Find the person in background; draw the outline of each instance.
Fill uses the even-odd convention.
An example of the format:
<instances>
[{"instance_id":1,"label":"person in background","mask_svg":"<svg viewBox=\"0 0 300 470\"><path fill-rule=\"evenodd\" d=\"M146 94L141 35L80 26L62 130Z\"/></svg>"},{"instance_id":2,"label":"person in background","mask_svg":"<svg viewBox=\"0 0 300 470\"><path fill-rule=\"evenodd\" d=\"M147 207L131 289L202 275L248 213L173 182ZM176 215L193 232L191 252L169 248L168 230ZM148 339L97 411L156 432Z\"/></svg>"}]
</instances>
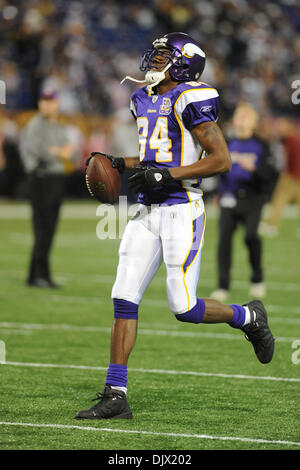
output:
<instances>
[{"instance_id":1,"label":"person in background","mask_svg":"<svg viewBox=\"0 0 300 470\"><path fill-rule=\"evenodd\" d=\"M18 194L19 189L24 178L24 171L19 151L18 132L18 128L14 121L7 116L3 105L0 105L0 195L9 198L16 198Z\"/></svg>"},{"instance_id":2,"label":"person in background","mask_svg":"<svg viewBox=\"0 0 300 470\"><path fill-rule=\"evenodd\" d=\"M218 262L218 288L211 294L211 298L224 302L229 297L230 281L230 273L232 261L232 241L233 235L239 223L243 224L245 228L245 236L244 240L249 253L249 260L251 268L251 274L249 295L253 298L263 298L266 294L262 264L262 246L258 231L262 208L268 197L270 184L275 176L275 168L273 163L269 146L267 142L256 136L255 132L258 126L259 117L255 109L249 103L240 103L235 110L233 117L233 135L228 144L233 164L230 172L220 176L218 194L220 208L218 252L217 258Z\"/></svg>"},{"instance_id":3,"label":"person in background","mask_svg":"<svg viewBox=\"0 0 300 470\"><path fill-rule=\"evenodd\" d=\"M285 157L285 161L284 168L280 175L270 203L270 209L268 218L260 224L259 230L260 234L269 237L277 236L279 231L279 226L283 211L287 204L294 202L297 204L300 218L300 140L294 125L290 120L282 118L278 122L278 132L282 140ZM300 229L299 231L299 238L300 236Z\"/></svg>"},{"instance_id":4,"label":"person in background","mask_svg":"<svg viewBox=\"0 0 300 470\"><path fill-rule=\"evenodd\" d=\"M49 255L57 224L60 209L64 194L65 166L75 155L72 147L67 138L65 127L58 123L59 101L57 93L53 91L43 91L38 102L38 114L31 119L24 130L21 145L21 151L25 169L28 176L28 187L29 197L32 208L32 220L34 240L27 282L28 286L54 288L59 287L51 278L49 262Z\"/></svg>"}]
</instances>

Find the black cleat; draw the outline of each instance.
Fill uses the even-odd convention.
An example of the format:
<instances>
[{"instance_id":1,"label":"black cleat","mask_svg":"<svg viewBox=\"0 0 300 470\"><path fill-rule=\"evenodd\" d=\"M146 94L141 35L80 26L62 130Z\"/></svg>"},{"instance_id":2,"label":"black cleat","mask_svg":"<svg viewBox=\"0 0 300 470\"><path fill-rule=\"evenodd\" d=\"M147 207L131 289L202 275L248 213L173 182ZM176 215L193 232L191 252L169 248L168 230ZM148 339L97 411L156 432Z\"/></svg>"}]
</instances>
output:
<instances>
[{"instance_id":1,"label":"black cleat","mask_svg":"<svg viewBox=\"0 0 300 470\"><path fill-rule=\"evenodd\" d=\"M110 385L106 384L103 389L103 393L97 393L96 397L91 401L100 400L97 404L90 408L86 410L82 410L78 412L75 416L76 419L132 419L133 417L132 412L126 398L126 394L121 391L112 389Z\"/></svg>"},{"instance_id":2,"label":"black cleat","mask_svg":"<svg viewBox=\"0 0 300 470\"><path fill-rule=\"evenodd\" d=\"M274 344L275 340L268 325L267 313L262 302L258 300L253 300L247 304L243 305L248 307L250 312L251 318L250 324L247 325L240 329L245 333L246 340L249 340L252 344L257 357L261 363L265 364L271 362L274 352Z\"/></svg>"}]
</instances>

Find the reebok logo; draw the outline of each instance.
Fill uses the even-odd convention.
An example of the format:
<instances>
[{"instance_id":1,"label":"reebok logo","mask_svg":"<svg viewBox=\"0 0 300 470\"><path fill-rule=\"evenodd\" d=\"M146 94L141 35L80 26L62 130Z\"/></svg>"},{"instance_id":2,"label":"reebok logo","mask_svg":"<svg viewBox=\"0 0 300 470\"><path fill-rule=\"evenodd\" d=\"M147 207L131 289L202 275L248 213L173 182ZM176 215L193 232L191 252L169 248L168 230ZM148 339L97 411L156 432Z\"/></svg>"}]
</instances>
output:
<instances>
[{"instance_id":1,"label":"reebok logo","mask_svg":"<svg viewBox=\"0 0 300 470\"><path fill-rule=\"evenodd\" d=\"M202 106L200 110L200 112L208 112L212 110L212 105L205 105L207 106Z\"/></svg>"}]
</instances>

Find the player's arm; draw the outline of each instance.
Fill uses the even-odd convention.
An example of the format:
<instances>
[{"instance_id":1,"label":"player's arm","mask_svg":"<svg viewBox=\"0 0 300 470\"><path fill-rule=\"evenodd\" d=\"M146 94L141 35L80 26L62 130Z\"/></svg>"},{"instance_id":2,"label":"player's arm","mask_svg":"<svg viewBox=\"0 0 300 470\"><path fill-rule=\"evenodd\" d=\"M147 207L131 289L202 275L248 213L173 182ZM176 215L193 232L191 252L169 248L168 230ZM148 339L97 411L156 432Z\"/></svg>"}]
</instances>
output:
<instances>
[{"instance_id":1,"label":"player's arm","mask_svg":"<svg viewBox=\"0 0 300 470\"><path fill-rule=\"evenodd\" d=\"M125 167L126 169L130 169L135 167L139 165L140 164L140 160L139 157L124 157L125 163Z\"/></svg>"},{"instance_id":2,"label":"player's arm","mask_svg":"<svg viewBox=\"0 0 300 470\"><path fill-rule=\"evenodd\" d=\"M170 184L175 180L203 178L227 172L231 170L232 163L229 151L223 135L217 124L213 121L208 121L195 126L192 131L193 135L199 142L201 146L206 152L207 156L203 159L193 164L181 167L157 169L141 169L128 179L128 187L135 190L140 191L146 186L151 187L158 187Z\"/></svg>"},{"instance_id":3,"label":"player's arm","mask_svg":"<svg viewBox=\"0 0 300 470\"><path fill-rule=\"evenodd\" d=\"M206 157L190 165L180 167L176 167L169 170L172 177L177 180L209 177L230 171L232 163L229 151L225 139L221 130L217 124L213 121L209 121L199 124L193 128L192 133L206 153Z\"/></svg>"}]
</instances>

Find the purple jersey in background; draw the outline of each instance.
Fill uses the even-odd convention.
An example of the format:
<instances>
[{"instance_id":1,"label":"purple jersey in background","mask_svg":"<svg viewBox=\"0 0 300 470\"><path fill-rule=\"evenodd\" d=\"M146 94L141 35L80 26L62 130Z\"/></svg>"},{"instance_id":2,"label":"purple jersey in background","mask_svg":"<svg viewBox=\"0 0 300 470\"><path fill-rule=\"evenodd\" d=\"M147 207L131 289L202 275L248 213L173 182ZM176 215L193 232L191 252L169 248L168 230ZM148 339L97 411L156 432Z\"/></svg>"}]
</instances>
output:
<instances>
[{"instance_id":1,"label":"purple jersey in background","mask_svg":"<svg viewBox=\"0 0 300 470\"><path fill-rule=\"evenodd\" d=\"M237 196L240 194L245 195L256 194L256 195L268 192L268 186L274 177L274 166L270 160L271 152L268 143L254 135L252 137L245 140L234 138L228 142L228 147L231 155L232 163L232 168L230 172L220 175L219 193L223 195L230 195ZM250 171L242 167L242 163L243 159L251 159L255 165L255 171Z\"/></svg>"},{"instance_id":2,"label":"purple jersey in background","mask_svg":"<svg viewBox=\"0 0 300 470\"><path fill-rule=\"evenodd\" d=\"M204 83L192 82L181 83L162 95L149 95L147 87L140 88L132 94L130 108L137 122L139 137L139 156L141 165L159 168L169 168L189 165L194 163L205 155L200 145L191 132L192 128L204 122L217 120L219 107L219 96L217 90ZM139 194L138 202L148 205L155 204L163 204L170 205L189 202L198 199L202 194L200 187L201 180L192 179L192 180L177 181L167 188L160 188Z\"/></svg>"}]
</instances>

